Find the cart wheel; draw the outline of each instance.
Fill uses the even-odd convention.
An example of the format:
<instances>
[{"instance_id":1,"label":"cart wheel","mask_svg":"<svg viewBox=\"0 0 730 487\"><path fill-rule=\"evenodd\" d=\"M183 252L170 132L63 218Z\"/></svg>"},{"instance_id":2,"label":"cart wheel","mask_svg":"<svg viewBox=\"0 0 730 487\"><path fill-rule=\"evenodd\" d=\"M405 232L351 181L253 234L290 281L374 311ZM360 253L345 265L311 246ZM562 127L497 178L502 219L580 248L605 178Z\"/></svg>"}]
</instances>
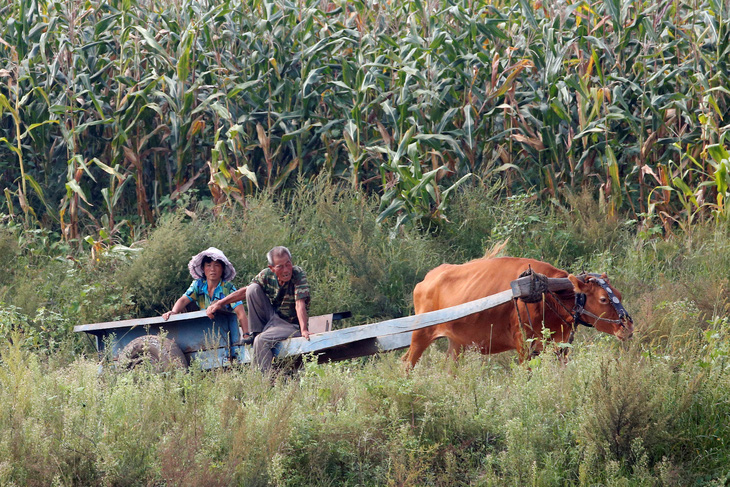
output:
<instances>
[{"instance_id":1,"label":"cart wheel","mask_svg":"<svg viewBox=\"0 0 730 487\"><path fill-rule=\"evenodd\" d=\"M127 344L119 355L119 363L122 368L132 369L144 362L147 359L157 371L164 371L179 368L186 368L188 365L186 357L174 340L153 335L147 335L136 338Z\"/></svg>"}]
</instances>

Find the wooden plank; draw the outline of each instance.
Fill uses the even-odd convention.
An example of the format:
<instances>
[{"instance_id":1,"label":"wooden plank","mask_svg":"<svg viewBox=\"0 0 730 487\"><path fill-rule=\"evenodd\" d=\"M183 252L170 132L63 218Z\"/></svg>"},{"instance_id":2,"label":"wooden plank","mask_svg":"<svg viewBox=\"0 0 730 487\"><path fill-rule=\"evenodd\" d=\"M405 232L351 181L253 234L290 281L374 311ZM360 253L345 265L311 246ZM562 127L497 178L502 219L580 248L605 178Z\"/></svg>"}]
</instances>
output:
<instances>
[{"instance_id":1,"label":"wooden plank","mask_svg":"<svg viewBox=\"0 0 730 487\"><path fill-rule=\"evenodd\" d=\"M351 327L310 336L310 341L303 338L293 338L286 340L281 343L280 353L284 355L295 355L320 351L324 349L338 346L351 342L388 335L403 333L454 320L512 301L512 289L456 306L426 313L394 319L376 323Z\"/></svg>"},{"instance_id":2,"label":"wooden plank","mask_svg":"<svg viewBox=\"0 0 730 487\"><path fill-rule=\"evenodd\" d=\"M290 356L311 353L321 354L325 358L329 355L338 356L334 359L353 358L382 351L394 350L410 346L411 331L443 323L486 310L508 302L513 299L529 295L532 278L528 276L511 281L511 289L460 305L419 315L405 317L372 324L358 326L312 335L309 341L302 338L294 338L281 342L278 346L278 356ZM548 290L555 291L572 289L573 285L568 278L548 278ZM338 352L327 352L327 349L340 348ZM353 344L344 353L342 349L348 344Z\"/></svg>"},{"instance_id":3,"label":"wooden plank","mask_svg":"<svg viewBox=\"0 0 730 487\"><path fill-rule=\"evenodd\" d=\"M171 315L167 321L160 316L136 319L132 319L109 322L79 325L74 326L74 332L88 332L86 333L100 332L104 330L112 330L120 328L132 328L138 326L158 325L163 326L177 322L200 318L208 318L204 310L199 311ZM331 329L331 322L349 317L352 314L348 311L325 315L310 317L310 322L312 319L316 323L322 322L323 326L327 319L329 321L329 326ZM226 311L221 311L218 313L223 313L232 314Z\"/></svg>"},{"instance_id":4,"label":"wooden plank","mask_svg":"<svg viewBox=\"0 0 730 487\"><path fill-rule=\"evenodd\" d=\"M206 312L203 310L187 313L181 313L173 315L166 321L162 316L106 322L92 324L78 325L74 326L74 332L93 332L121 328L150 325L163 325L196 318L206 317Z\"/></svg>"},{"instance_id":5,"label":"wooden plank","mask_svg":"<svg viewBox=\"0 0 730 487\"><path fill-rule=\"evenodd\" d=\"M406 348L410 346L412 332L401 333L362 340L354 342L350 342L340 346L329 348L325 348L311 353L317 356L319 362L336 361L361 357L378 353L392 351ZM238 358L238 362L248 364L252 362L251 348L247 347L234 347ZM294 356L288 354L287 350L283 349L281 343L277 345L277 357Z\"/></svg>"},{"instance_id":6,"label":"wooden plank","mask_svg":"<svg viewBox=\"0 0 730 487\"><path fill-rule=\"evenodd\" d=\"M372 355L382 352L386 352L406 348L410 346L412 332L406 332L367 339L354 342L350 342L341 346L325 349L320 352L314 352L318 357L318 362L336 361L355 358ZM281 352L278 356L284 356Z\"/></svg>"}]
</instances>

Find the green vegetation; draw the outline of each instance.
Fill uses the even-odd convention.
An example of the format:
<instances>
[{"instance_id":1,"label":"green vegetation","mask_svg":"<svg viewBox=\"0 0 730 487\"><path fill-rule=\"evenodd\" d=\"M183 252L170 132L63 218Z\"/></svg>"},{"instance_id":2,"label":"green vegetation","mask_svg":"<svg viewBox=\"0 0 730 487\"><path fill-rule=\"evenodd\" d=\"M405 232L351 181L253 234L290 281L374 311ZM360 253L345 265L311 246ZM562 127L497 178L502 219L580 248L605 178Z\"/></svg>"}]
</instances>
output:
<instances>
[{"instance_id":1,"label":"green vegetation","mask_svg":"<svg viewBox=\"0 0 730 487\"><path fill-rule=\"evenodd\" d=\"M730 257L728 135L730 6L717 0L550 2L519 0L471 1L91 0L15 0L0 7L0 303L0 485L443 485L718 486L730 484ZM271 384L250 368L165 373L100 371L95 350L85 336L72 333L73 325L160 314L191 281L185 266L191 255L210 245L223 249L239 271L238 286L263 267L267 249L286 244L311 277L314 314L349 309L354 315L344 326L412 314L412 288L436 264L469 260L506 241L505 254L538 258L572 271L606 271L636 322L636 336L626 344L582 327L565 366L546 354L523 368L510 353L487 358L468 352L459 363L447 364L442 346L431 347L411 374L403 370L397 353L326 365L309 362Z\"/></svg>"},{"instance_id":2,"label":"green vegetation","mask_svg":"<svg viewBox=\"0 0 730 487\"><path fill-rule=\"evenodd\" d=\"M292 189L298 178L326 177L327 181L378 195L380 218L394 228L404 224L438 228L446 221L454 192L470 178L502 177L507 191L517 194L537 188L541 199L565 200L560 188L595 190L610 213L629 212L651 231L671 232L706 218L728 220L728 133L730 6L717 0L634 2L625 0L550 2L507 0L490 3L474 1L350 2L230 0L77 0L73 1L17 0L0 8L0 96L0 168L5 188L2 212L59 231L67 241L101 247L135 240L144 226L156 223L169 209L188 207L192 199L204 200L213 211L242 205L262 188Z\"/></svg>"},{"instance_id":3,"label":"green vegetation","mask_svg":"<svg viewBox=\"0 0 730 487\"><path fill-rule=\"evenodd\" d=\"M97 375L96 365L85 360L49 372L33 356L7 346L2 355L3 403L15 406L2 412L3 484L36 485L324 485L725 485L728 473L728 414L727 349L716 349L717 342L708 342L679 368L667 357L642 356L634 350L615 351L606 342L578 346L573 359L565 368L548 359L529 373L524 369L503 367L469 353L451 372L442 367L443 356L431 354L428 362L406 377L395 356L379 357L360 364L307 365L297 379L271 387L256 371L249 369L210 374L182 373L166 376L144 372ZM727 341L728 322L711 330Z\"/></svg>"},{"instance_id":4,"label":"green vegetation","mask_svg":"<svg viewBox=\"0 0 730 487\"><path fill-rule=\"evenodd\" d=\"M41 233L6 225L0 241L8 251L1 276L5 303L0 314L0 397L6 406L0 416L1 485L418 485L727 485L730 460L730 323L729 318L730 228L694 223L692 236L646 239L636 235L634 222L610 219L588 196L573 198L574 207L550 210L521 198L486 201L491 189L469 186L455 196L453 222L440 234L403 233L392 241L389 230L376 224L379 206L365 195L323 183L299 186L286 205L264 195L251 197L245 212L224 212L215 218L198 213L169 215L151 232L142 252L112 250L79 260L66 257L67 248ZM406 373L396 353L331 364L305 363L303 369L281 376L273 386L256 371L244 366L204 373L196 369L160 375L143 369L127 373L99 369L93 348L70 329L75 324L160 312L173 301L189 280L183 268L192 253L211 243L221 244L244 277L262 267L263 253L274 240L290 246L312 277L315 312L352 308L356 316L345 325L412 313L409 292L428 270L442 261L458 262L478 256L507 237L507 254L538 257L573 270L606 271L623 293L638 332L627 344L581 327L567 366L547 354L524 368L512 353L487 358L470 352L457 364L447 364L443 347L431 347L411 374Z\"/></svg>"}]
</instances>

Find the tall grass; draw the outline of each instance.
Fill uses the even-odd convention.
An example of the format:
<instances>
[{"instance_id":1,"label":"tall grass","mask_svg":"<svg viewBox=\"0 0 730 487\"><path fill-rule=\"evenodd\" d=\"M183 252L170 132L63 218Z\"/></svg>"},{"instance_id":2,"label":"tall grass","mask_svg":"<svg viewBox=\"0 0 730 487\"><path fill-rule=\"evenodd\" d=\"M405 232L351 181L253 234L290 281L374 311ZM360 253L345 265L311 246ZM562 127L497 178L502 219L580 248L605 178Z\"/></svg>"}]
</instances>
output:
<instances>
[{"instance_id":1,"label":"tall grass","mask_svg":"<svg viewBox=\"0 0 730 487\"><path fill-rule=\"evenodd\" d=\"M682 367L666 356L649 356L641 352L638 342L623 350L609 342L578 342L567 367L546 356L528 371L468 353L458 364L444 367L445 355L433 349L410 375L404 372L396 355L385 355L358 362L321 365L309 362L295 378L280 379L273 387L254 370L242 369L210 373L189 372L160 375L142 370L120 374L108 371L99 377L96 363L83 360L58 368L13 344L3 344L0 381L3 404L11 405L0 414L0 446L4 459L0 473L3 485L133 485L163 483L179 485L596 485L688 485L693 483L719 485L727 480L728 407L727 356L727 326L727 321L710 329L717 336L682 350Z\"/></svg>"},{"instance_id":2,"label":"tall grass","mask_svg":"<svg viewBox=\"0 0 730 487\"><path fill-rule=\"evenodd\" d=\"M3 248L16 253L5 261L0 283L8 289L0 318L0 403L0 484L7 485L528 485L722 485L727 482L730 457L727 419L730 412L728 299L728 228L695 222L692 234L659 241L631 231L632 222L607 222L606 209L578 197L569 208L546 207L518 199L487 204L490 187L464 187L455 200L453 230L436 234L403 232L393 241L388 230L377 225L378 204L365 194L322 186L300 185L287 202L265 195L251 198L245 210L205 217L205 207L161 221L139 254L100 253L96 261L52 258L69 250L11 223L1 235ZM408 296L415 282L439 262L460 262L480 255L508 235L507 253L539 257L572 270L606 271L620 290L637 326L633 340L623 344L593 330L580 327L566 366L547 353L525 368L510 354L486 357L470 352L453 364L439 346L431 347L410 374L403 369L397 353L332 364L305 363L301 369L281 375L273 385L250 367L158 374L143 368L126 374L98 366L96 355L69 331L73 324L158 312L159 302L172 302L188 284L184 267L190 255L213 243L222 248L236 265L243 283L262 267L263 254L274 241L289 244L296 260L310 273L317 313L350 307L357 315L348 325L411 312ZM33 296L44 303L45 314L24 311L23 302ZM92 277L101 282L99 289L88 290Z\"/></svg>"},{"instance_id":3,"label":"tall grass","mask_svg":"<svg viewBox=\"0 0 730 487\"><path fill-rule=\"evenodd\" d=\"M222 248L237 269L236 286L244 286L266 265L265 255L274 245L285 245L292 250L294 264L304 267L315 296L311 313L325 313L349 309L358 321L380 317L403 315L410 307L410 291L427 270L439 263L439 256L428 241L415 232L411 232L396 240L391 239L387 228L376 224L377 204L364 194L348 190L339 190L322 179L311 184L299 186L286 201L274 200L269 193L251 197L245 210L224 212L211 219L203 210L193 222L181 212L162 220L146 244L144 252L129 265L118 267L118 279L125 288L133 291L138 313L148 315L166 310L186 288L190 280L187 263L191 256L210 245Z\"/></svg>"}]
</instances>

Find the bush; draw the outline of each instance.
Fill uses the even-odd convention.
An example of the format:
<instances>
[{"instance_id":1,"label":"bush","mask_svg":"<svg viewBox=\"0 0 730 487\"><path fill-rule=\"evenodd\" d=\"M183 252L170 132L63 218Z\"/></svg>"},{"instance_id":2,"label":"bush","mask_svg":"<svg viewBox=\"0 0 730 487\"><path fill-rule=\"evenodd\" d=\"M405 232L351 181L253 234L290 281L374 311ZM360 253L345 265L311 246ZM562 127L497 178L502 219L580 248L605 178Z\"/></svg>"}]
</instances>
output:
<instances>
[{"instance_id":1,"label":"bush","mask_svg":"<svg viewBox=\"0 0 730 487\"><path fill-rule=\"evenodd\" d=\"M293 254L293 262L306 270L313 294L311 315L351 309L357 321L379 317L401 316L410 312L410 291L427 271L438 263L426 240L414 234L394 240L389 237L387 230L376 224L377 208L365 195L341 190L320 181L310 185L301 185L287 202L276 202L267 195L249 199L245 210L224 212L215 217L201 216L192 219L181 213L164 220L151 233L142 253L127 266L118 269L116 278L133 297L139 315L148 316L158 314L170 308L192 281L186 265L192 256L210 246L221 248L237 269L237 276L234 281L237 287L245 286L267 264L265 255L275 245L286 245Z\"/></svg>"}]
</instances>

